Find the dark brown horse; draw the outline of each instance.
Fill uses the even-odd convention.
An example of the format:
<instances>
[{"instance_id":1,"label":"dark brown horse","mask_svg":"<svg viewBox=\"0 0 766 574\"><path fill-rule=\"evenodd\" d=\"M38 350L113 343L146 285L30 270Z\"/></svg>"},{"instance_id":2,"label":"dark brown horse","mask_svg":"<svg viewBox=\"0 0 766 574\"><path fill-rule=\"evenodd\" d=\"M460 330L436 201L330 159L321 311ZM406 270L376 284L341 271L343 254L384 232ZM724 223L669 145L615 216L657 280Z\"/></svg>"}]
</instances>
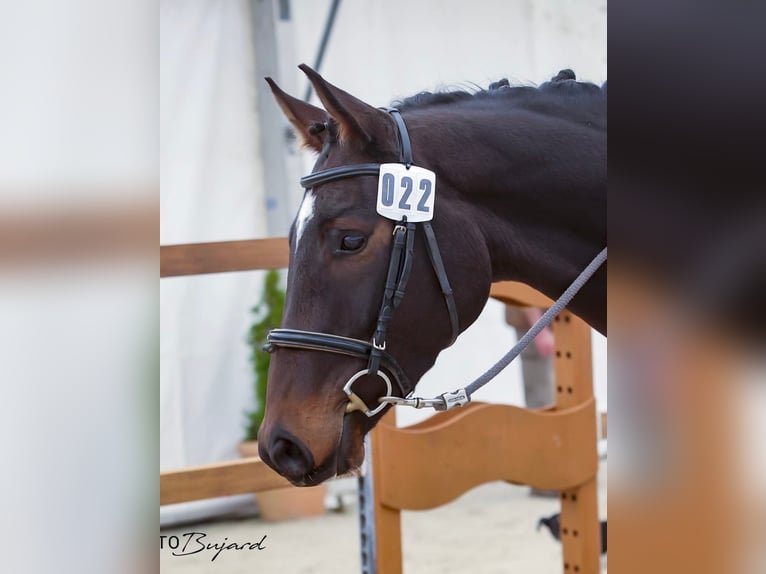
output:
<instances>
[{"instance_id":1,"label":"dark brown horse","mask_svg":"<svg viewBox=\"0 0 766 574\"><path fill-rule=\"evenodd\" d=\"M606 89L577 81L567 69L540 87L511 87L503 80L480 92L422 93L397 103L411 140L414 164L436 172L437 188L432 222L455 299L460 330L467 328L483 310L493 281L512 280L524 282L555 299L606 244ZM389 262L394 222L376 213L377 177L363 175L319 184L307 190L289 237L291 252L283 327L345 336L369 341L376 324ZM365 366L364 359L304 349L276 348L271 362L265 419L259 435L260 454L264 461L296 485L312 485L357 468L363 460L363 437L383 414L368 418L361 412L346 413L347 398L342 389L347 380ZM302 65L325 109L292 98L268 80L276 99L307 147L319 154L314 171L344 165L398 162L401 143L392 114L371 106L332 85L308 67ZM406 378L405 392L410 391L451 340L451 322L439 284L430 263L422 234L415 241L412 271L406 293L388 329L387 352L398 360ZM606 267L602 267L568 307L602 333L606 332ZM363 377L356 388L369 405L386 392L379 377Z\"/></svg>"}]
</instances>

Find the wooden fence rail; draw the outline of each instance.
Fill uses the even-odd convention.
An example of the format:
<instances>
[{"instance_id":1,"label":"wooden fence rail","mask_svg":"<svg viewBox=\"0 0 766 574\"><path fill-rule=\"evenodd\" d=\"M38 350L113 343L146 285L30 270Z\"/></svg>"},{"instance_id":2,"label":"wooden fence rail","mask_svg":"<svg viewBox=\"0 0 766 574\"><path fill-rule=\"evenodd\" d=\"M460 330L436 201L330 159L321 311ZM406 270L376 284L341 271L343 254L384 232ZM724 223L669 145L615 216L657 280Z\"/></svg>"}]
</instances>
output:
<instances>
[{"instance_id":1,"label":"wooden fence rail","mask_svg":"<svg viewBox=\"0 0 766 574\"><path fill-rule=\"evenodd\" d=\"M289 257L287 238L269 238L250 240L160 246L160 277L167 277L196 275L212 273L287 268ZM257 457L253 457L199 466L160 472L160 504L164 505L230 495L261 492L290 486L286 480L277 474Z\"/></svg>"},{"instance_id":2,"label":"wooden fence rail","mask_svg":"<svg viewBox=\"0 0 766 574\"><path fill-rule=\"evenodd\" d=\"M259 239L221 242L169 245L160 247L160 277L167 277L254 270L286 268L289 260L288 243L286 238Z\"/></svg>"},{"instance_id":3,"label":"wooden fence rail","mask_svg":"<svg viewBox=\"0 0 766 574\"><path fill-rule=\"evenodd\" d=\"M268 467L257 457L242 459L171 471L162 472L160 476L160 504L163 505L217 497L266 491L290 486L288 482Z\"/></svg>"}]
</instances>

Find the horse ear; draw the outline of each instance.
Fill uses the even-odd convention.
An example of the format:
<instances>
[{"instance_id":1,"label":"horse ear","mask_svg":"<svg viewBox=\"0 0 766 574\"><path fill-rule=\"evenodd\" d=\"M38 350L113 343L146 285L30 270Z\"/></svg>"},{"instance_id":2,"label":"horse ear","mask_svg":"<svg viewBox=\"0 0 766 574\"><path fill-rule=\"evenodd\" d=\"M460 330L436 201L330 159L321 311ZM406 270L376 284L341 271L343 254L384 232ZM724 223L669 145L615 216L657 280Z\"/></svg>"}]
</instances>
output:
<instances>
[{"instance_id":1,"label":"horse ear","mask_svg":"<svg viewBox=\"0 0 766 574\"><path fill-rule=\"evenodd\" d=\"M329 119L328 113L324 110L289 95L279 88L272 78L265 77L278 104L302 140L303 145L312 149L317 152L321 152L323 145L320 135Z\"/></svg>"},{"instance_id":2,"label":"horse ear","mask_svg":"<svg viewBox=\"0 0 766 574\"><path fill-rule=\"evenodd\" d=\"M366 103L326 81L314 70L305 64L301 64L299 68L307 75L323 105L338 124L341 141L355 140L364 145L375 139L383 139L387 133L388 120L386 113Z\"/></svg>"}]
</instances>

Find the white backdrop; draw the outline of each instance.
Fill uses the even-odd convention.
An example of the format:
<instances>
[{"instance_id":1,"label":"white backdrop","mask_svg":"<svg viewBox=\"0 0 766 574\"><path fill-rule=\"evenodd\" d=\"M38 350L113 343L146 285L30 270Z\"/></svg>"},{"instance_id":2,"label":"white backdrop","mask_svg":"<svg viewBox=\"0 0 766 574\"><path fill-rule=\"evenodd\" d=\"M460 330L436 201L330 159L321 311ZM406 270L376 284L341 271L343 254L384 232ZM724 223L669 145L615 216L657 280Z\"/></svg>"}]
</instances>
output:
<instances>
[{"instance_id":1,"label":"white backdrop","mask_svg":"<svg viewBox=\"0 0 766 574\"><path fill-rule=\"evenodd\" d=\"M569 66L580 78L600 83L606 80L606 0L483 1L477 4L454 0L348 0L341 5L321 72L328 80L377 106L424 89L482 86L506 76L514 83L539 84ZM161 3L161 168L162 244L260 237L266 233L255 97L272 97L254 73L248 4L242 0L166 0ZM252 377L244 339L251 320L249 310L257 299L262 274L253 272L161 280L161 468L167 469L234 458L242 432L243 411L252 405ZM417 389L424 394L455 388L483 371L514 343L514 331L505 325L502 304L490 301L482 316L439 360ZM307 83L296 64L313 63L330 0L292 0L289 21L278 21L280 83L301 97ZM235 509L251 500L251 496L163 507L160 521L167 523ZM523 403L518 365L512 365L491 385L477 394L478 399L515 404ZM594 347L598 408L606 411L606 342L597 334ZM309 171L314 159L308 154L289 165L302 165L290 176L297 186L298 171ZM399 422L407 425L428 413L400 409Z\"/></svg>"},{"instance_id":2,"label":"white backdrop","mask_svg":"<svg viewBox=\"0 0 766 574\"><path fill-rule=\"evenodd\" d=\"M255 109L255 91L249 11L247 1L187 0L160 3L161 63L161 244L168 244L254 238L265 235L265 217ZM257 299L262 273L251 272L162 279L161 284L161 328L160 465L163 470L236 458L236 446L243 434L243 411L252 406L253 396L245 337L251 321L250 309ZM189 519L234 508L253 499L249 496L162 507L162 523Z\"/></svg>"}]
</instances>

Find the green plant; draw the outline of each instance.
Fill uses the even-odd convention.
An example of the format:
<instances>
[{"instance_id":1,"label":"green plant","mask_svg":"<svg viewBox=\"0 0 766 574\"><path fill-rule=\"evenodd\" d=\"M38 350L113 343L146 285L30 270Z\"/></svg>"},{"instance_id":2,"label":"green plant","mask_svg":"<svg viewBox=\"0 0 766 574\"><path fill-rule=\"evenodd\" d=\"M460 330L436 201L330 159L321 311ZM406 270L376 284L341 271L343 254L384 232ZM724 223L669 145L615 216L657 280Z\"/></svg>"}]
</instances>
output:
<instances>
[{"instance_id":1,"label":"green plant","mask_svg":"<svg viewBox=\"0 0 766 574\"><path fill-rule=\"evenodd\" d=\"M280 326L284 309L285 297L285 292L280 286L280 273L275 270L270 270L265 275L261 299L251 310L256 316L256 322L251 326L248 336L248 342L251 346L251 361L254 370L255 408L246 414L247 419L245 441L256 440L258 431L264 418L266 393L270 356L262 347L266 342L266 338L269 331Z\"/></svg>"}]
</instances>

